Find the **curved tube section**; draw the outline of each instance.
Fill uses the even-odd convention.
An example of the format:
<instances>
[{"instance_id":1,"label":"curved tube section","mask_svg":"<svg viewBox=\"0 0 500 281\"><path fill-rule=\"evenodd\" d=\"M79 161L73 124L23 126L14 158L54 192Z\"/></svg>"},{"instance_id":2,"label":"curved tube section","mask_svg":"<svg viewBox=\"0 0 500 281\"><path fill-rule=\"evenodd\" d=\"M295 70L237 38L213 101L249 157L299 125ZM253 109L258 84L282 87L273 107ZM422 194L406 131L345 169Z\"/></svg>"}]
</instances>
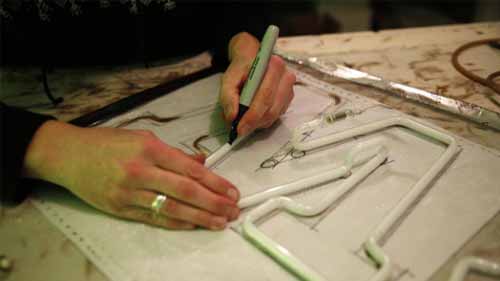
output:
<instances>
[{"instance_id":1,"label":"curved tube section","mask_svg":"<svg viewBox=\"0 0 500 281\"><path fill-rule=\"evenodd\" d=\"M316 175L293 182L273 187L266 190L240 199L237 205L241 208L244 208L258 204L272 198L293 193L302 190L340 178L349 176L353 167L363 164L378 154L381 147L381 142L377 139L358 144L350 150L341 166L332 170L322 172Z\"/></svg>"},{"instance_id":2,"label":"curved tube section","mask_svg":"<svg viewBox=\"0 0 500 281\"><path fill-rule=\"evenodd\" d=\"M370 258L376 263L379 270L371 279L373 281L388 280L391 276L392 267L390 258L384 252L380 245L380 241L398 221L428 186L447 165L460 150L459 146L453 137L433 128L424 125L410 119L397 117L368 124L306 142L298 141L303 132L303 127L297 129L292 140L295 149L302 150L310 150L357 136L371 133L391 127L400 126L417 132L447 145L446 150L423 176L391 211L374 230L362 245ZM243 223L243 233L245 237L265 252L273 257L287 269L304 280L326 280L311 268L296 258L285 248L278 244L258 230L254 223L259 218L271 211L277 209L282 209L299 216L313 216L318 214L369 174L381 164L388 157L386 148L380 148L377 155L364 165L358 172L347 179L341 186L330 193L317 206L305 206L290 199L282 197L270 200L250 212Z\"/></svg>"},{"instance_id":3,"label":"curved tube section","mask_svg":"<svg viewBox=\"0 0 500 281\"><path fill-rule=\"evenodd\" d=\"M476 271L488 275L493 276L500 277L500 264L496 263L480 258L470 256L472 257L466 257L460 260L454 267L449 281L463 281L470 270L471 271Z\"/></svg>"},{"instance_id":4,"label":"curved tube section","mask_svg":"<svg viewBox=\"0 0 500 281\"><path fill-rule=\"evenodd\" d=\"M361 167L359 171L352 175L347 179L337 188L316 205L312 206L305 205L295 201L287 197L281 197L270 199L250 212L245 218L243 225L243 235L258 247L274 258L285 268L303 280L312 281L325 281L327 280L309 266L301 261L286 249L268 237L255 226L254 222L270 212L283 209L297 216L314 216L319 214L330 206L335 201L366 177L387 159L387 150L381 146L377 155Z\"/></svg>"}]
</instances>

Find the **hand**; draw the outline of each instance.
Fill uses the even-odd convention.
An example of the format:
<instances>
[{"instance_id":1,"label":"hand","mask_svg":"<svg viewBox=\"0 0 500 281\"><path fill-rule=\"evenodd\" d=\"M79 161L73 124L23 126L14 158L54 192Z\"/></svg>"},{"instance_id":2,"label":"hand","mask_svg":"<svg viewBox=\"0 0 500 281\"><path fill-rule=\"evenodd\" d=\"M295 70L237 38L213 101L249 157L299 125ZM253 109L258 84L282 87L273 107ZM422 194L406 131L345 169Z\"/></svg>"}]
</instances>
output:
<instances>
[{"instance_id":1,"label":"hand","mask_svg":"<svg viewBox=\"0 0 500 281\"><path fill-rule=\"evenodd\" d=\"M258 128L269 128L281 115L285 113L294 96L293 85L295 82L295 75L287 69L283 60L277 56L273 55L270 60L266 73L248 111L245 113L238 126L238 135L246 135ZM243 32L236 35L232 38L229 44L229 59L231 62L223 76L220 97L220 101L224 110L224 116L227 122L231 122L236 116L238 111L239 97L240 92L247 78L248 73L259 48L259 41L251 35Z\"/></svg>"},{"instance_id":2,"label":"hand","mask_svg":"<svg viewBox=\"0 0 500 281\"><path fill-rule=\"evenodd\" d=\"M91 205L105 212L124 218L173 229L189 229L200 226L214 230L223 229L229 220L235 220L240 213L236 203L239 196L238 190L228 181L213 173L203 166L204 156L190 156L177 149L168 146L148 131L136 131L108 128L81 128L57 121L48 121L38 129L28 148L24 164L26 176L50 181L66 188ZM165 194L167 198L158 216L154 215L149 207L158 194Z\"/></svg>"}]
</instances>

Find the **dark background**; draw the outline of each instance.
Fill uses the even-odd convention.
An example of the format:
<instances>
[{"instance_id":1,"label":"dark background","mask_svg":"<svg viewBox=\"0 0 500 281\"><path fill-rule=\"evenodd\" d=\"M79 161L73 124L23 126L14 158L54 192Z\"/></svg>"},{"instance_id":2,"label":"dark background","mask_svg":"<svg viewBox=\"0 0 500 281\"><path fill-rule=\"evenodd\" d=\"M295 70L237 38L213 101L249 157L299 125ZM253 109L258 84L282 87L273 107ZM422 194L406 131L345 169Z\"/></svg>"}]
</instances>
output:
<instances>
[{"instance_id":1,"label":"dark background","mask_svg":"<svg viewBox=\"0 0 500 281\"><path fill-rule=\"evenodd\" d=\"M345 32L363 30L372 30L474 22L485 20L498 20L500 16L500 1L489 0L429 1L403 0L395 1L368 0L362 1L330 1L326 0L294 1L175 1L177 7L172 10L163 10L163 5L155 1L146 6L137 0L137 11L131 11L131 5L118 0L109 2L109 6L103 8L99 1L76 1L79 7L79 15L73 12L69 1L59 0L45 0L47 11L42 17L34 0L5 0L0 2L2 10L1 23L0 65L38 65L46 67L81 65L115 65L139 62L147 65L154 61L185 57L210 49L216 54L217 61L223 64L228 40L239 31L245 30L260 37L268 24L273 23L281 27L281 36Z\"/></svg>"}]
</instances>

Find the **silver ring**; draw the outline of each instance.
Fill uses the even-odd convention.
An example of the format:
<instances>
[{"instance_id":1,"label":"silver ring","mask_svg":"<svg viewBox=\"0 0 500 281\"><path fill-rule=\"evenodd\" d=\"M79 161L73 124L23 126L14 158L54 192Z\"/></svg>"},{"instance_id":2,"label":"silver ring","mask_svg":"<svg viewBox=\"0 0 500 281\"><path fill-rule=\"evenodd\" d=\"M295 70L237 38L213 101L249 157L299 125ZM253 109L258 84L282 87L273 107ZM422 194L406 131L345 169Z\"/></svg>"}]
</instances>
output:
<instances>
[{"instance_id":1,"label":"silver ring","mask_svg":"<svg viewBox=\"0 0 500 281\"><path fill-rule=\"evenodd\" d=\"M158 194L155 198L151 204L151 209L154 215L156 216L160 214L160 211L163 205L167 198L167 196L163 194Z\"/></svg>"}]
</instances>

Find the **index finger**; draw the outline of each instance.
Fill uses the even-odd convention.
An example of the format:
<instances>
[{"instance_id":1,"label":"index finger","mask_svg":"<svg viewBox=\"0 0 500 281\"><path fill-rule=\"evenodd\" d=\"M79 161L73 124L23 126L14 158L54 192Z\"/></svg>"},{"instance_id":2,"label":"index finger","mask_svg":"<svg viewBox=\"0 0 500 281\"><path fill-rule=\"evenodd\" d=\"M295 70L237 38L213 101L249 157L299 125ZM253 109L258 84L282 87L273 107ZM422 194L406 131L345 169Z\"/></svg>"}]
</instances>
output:
<instances>
[{"instance_id":1,"label":"index finger","mask_svg":"<svg viewBox=\"0 0 500 281\"><path fill-rule=\"evenodd\" d=\"M246 135L256 128L266 113L272 106L274 102L274 97L279 85L279 82L285 70L285 64L283 60L277 56L273 55L270 60L264 77L252 102L250 107L241 120L238 127L238 135Z\"/></svg>"},{"instance_id":2,"label":"index finger","mask_svg":"<svg viewBox=\"0 0 500 281\"><path fill-rule=\"evenodd\" d=\"M212 191L222 195L235 202L239 200L239 192L235 186L225 179L214 173L197 161L196 161L180 150L168 146L164 146L159 148L156 152L151 155L157 165L162 168L188 177L196 181Z\"/></svg>"},{"instance_id":3,"label":"index finger","mask_svg":"<svg viewBox=\"0 0 500 281\"><path fill-rule=\"evenodd\" d=\"M225 73L223 74L219 98L224 110L224 116L227 122L232 121L236 116L238 109L239 93L247 77L250 64L237 61L231 63Z\"/></svg>"}]
</instances>

